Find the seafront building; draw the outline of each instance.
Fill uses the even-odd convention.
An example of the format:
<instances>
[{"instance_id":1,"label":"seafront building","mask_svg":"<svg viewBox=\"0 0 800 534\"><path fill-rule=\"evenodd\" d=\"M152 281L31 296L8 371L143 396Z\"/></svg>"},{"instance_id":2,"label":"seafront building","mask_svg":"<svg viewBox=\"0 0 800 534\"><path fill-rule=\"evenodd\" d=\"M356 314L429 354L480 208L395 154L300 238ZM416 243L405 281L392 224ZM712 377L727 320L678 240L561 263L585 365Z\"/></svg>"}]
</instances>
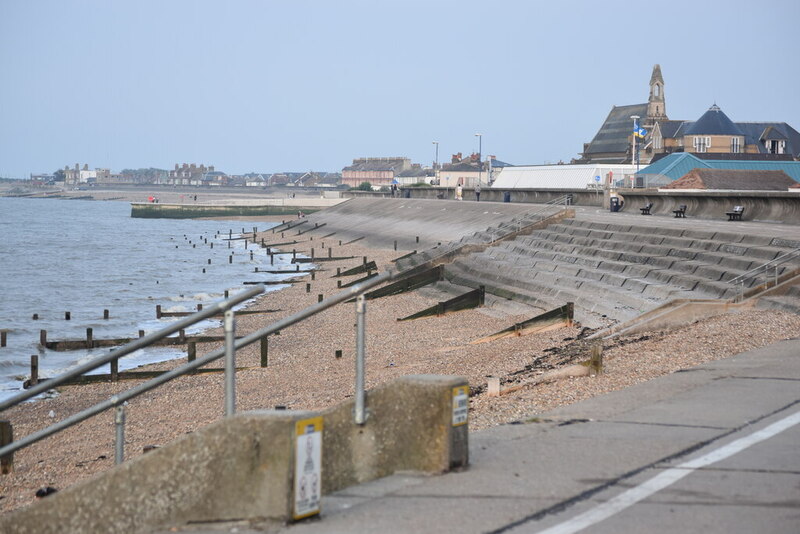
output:
<instances>
[{"instance_id":1,"label":"seafront building","mask_svg":"<svg viewBox=\"0 0 800 534\"><path fill-rule=\"evenodd\" d=\"M734 122L715 103L696 120L670 120L666 112L665 85L660 65L656 64L653 69L650 81L650 93L647 103L619 106L613 106L602 126L595 135L591 142L585 144L581 156L575 163L629 164L638 162L642 165L656 162L662 155L678 152L701 154L724 154L733 159L770 160L791 160L800 158L800 132L785 122ZM634 125L641 128L634 132Z\"/></svg>"}]
</instances>

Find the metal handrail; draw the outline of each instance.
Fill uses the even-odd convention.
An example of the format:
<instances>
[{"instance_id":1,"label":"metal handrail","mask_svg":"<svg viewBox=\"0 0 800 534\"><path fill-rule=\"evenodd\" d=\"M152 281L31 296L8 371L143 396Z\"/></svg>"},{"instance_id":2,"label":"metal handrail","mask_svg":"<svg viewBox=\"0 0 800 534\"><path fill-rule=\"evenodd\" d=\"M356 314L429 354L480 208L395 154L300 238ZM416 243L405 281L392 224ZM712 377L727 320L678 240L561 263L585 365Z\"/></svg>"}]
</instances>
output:
<instances>
[{"instance_id":1,"label":"metal handrail","mask_svg":"<svg viewBox=\"0 0 800 534\"><path fill-rule=\"evenodd\" d=\"M86 409L52 425L24 437L0 448L0 457L8 455L109 409L122 406L125 402L151 390L171 380L187 374L226 355L227 345L181 365L154 378ZM264 291L264 286L258 286L248 291L196 313L175 324L160 331L135 341L107 355L79 367L55 379L49 380L32 395L30 390L15 396L3 403L4 409L49 389L56 383L61 383L76 376L79 371L86 372L86 368L94 369L120 356L147 345L144 341L152 342L178 330L191 319L195 319L190 324L220 312L224 308L226 312L237 303L252 297ZM235 340L232 344L233 350L240 349L344 301L357 297L373 287L396 277L399 273L392 268L379 275L364 281L255 332ZM363 372L356 382L356 403L363 407L365 399ZM364 339L364 319L358 321L357 343L362 344ZM367 416L362 412L360 421L356 413L356 424L363 424ZM364 348L359 346L358 355L363 360ZM363 361L356 361L356 366L363 370ZM117 421L124 423L124 414L121 418L118 411ZM357 312L364 313L363 300ZM119 461L121 456L118 447L117 456ZM119 438L116 446L122 446ZM135 345L135 349L128 348Z\"/></svg>"},{"instance_id":2,"label":"metal handrail","mask_svg":"<svg viewBox=\"0 0 800 534\"><path fill-rule=\"evenodd\" d=\"M749 270L742 274L731 279L726 282L732 285L739 285L740 288L739 297L740 302L744 297L744 284L746 280L753 279L763 273L765 276L765 286L768 286L767 271L774 266L775 270L774 286L778 286L778 267L796 257L800 256L800 248L796 248L777 257L763 264Z\"/></svg>"},{"instance_id":3,"label":"metal handrail","mask_svg":"<svg viewBox=\"0 0 800 534\"><path fill-rule=\"evenodd\" d=\"M70 380L94 370L135 351L148 346L157 341L215 315L222 313L238 304L256 296L265 290L264 286L257 286L253 288L238 294L222 302L214 304L167 326L162 329L133 341L104 355L98 357L67 371L56 377L51 378L0 402L0 411L3 411L49 390Z\"/></svg>"},{"instance_id":4,"label":"metal handrail","mask_svg":"<svg viewBox=\"0 0 800 534\"><path fill-rule=\"evenodd\" d=\"M777 265L789 261L792 257L800 255L800 247L791 251L785 253L771 260L740 275L728 281L728 283L734 284L746 279L752 278L760 273L761 270L765 270L773 264Z\"/></svg>"}]
</instances>

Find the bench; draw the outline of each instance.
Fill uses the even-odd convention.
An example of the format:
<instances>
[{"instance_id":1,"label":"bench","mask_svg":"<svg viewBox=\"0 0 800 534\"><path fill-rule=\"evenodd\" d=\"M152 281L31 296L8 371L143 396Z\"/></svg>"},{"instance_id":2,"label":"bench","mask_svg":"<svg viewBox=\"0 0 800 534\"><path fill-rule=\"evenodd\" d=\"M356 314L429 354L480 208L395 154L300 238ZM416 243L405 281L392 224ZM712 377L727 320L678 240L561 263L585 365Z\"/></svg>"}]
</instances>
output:
<instances>
[{"instance_id":1,"label":"bench","mask_svg":"<svg viewBox=\"0 0 800 534\"><path fill-rule=\"evenodd\" d=\"M744 209L744 206L735 206L732 211L725 213L728 217L728 221L735 221L737 220L741 222Z\"/></svg>"},{"instance_id":2,"label":"bench","mask_svg":"<svg viewBox=\"0 0 800 534\"><path fill-rule=\"evenodd\" d=\"M673 211L675 218L685 218L685 214L687 207L687 205L679 205L678 209Z\"/></svg>"},{"instance_id":3,"label":"bench","mask_svg":"<svg viewBox=\"0 0 800 534\"><path fill-rule=\"evenodd\" d=\"M653 205L652 201L640 209L642 215L651 215L650 211Z\"/></svg>"}]
</instances>

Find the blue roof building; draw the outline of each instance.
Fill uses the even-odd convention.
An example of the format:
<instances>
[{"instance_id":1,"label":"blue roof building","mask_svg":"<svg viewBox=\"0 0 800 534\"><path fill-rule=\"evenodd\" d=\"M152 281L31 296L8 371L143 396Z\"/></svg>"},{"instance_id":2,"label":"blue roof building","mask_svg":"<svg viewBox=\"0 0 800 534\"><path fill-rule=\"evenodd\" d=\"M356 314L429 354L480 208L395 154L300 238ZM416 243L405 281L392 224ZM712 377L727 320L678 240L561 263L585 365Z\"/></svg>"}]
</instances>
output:
<instances>
[{"instance_id":1,"label":"blue roof building","mask_svg":"<svg viewBox=\"0 0 800 534\"><path fill-rule=\"evenodd\" d=\"M782 170L795 181L800 183L800 162L796 161L731 160L723 160L701 159L691 153L681 152L667 155L654 163L640 170L639 175L660 175L674 181L682 177L694 169L721 169L744 170Z\"/></svg>"}]
</instances>

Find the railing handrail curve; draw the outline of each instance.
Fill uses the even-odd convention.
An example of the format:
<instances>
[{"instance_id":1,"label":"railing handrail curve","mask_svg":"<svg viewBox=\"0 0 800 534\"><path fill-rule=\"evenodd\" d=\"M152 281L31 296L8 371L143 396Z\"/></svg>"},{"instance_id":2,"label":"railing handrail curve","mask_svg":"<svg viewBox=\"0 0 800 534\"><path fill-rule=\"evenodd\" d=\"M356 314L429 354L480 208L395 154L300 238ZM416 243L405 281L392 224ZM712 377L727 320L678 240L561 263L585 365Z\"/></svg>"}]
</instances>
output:
<instances>
[{"instance_id":1,"label":"railing handrail curve","mask_svg":"<svg viewBox=\"0 0 800 534\"><path fill-rule=\"evenodd\" d=\"M39 441L102 412L122 404L167 382L184 375L224 356L226 352L224 346L195 359L125 391L114 395L107 399L52 425L14 441L0 449L0 458ZM234 348L238 350L257 341L266 336L284 329L324 310L361 294L375 286L397 277L401 273L393 269L388 269L379 275L359 283L315 304L277 321L266 327L235 340ZM219 312L221 308L216 306L225 306L228 310L236 303L246 300L264 291L264 285L249 290L194 314L179 322L184 323L193 317L198 321ZM172 325L153 334L136 340L106 356L97 359L98 363L93 369L103 365L121 354L122 348L136 344L138 348L142 348L142 341L147 339L152 342L176 331ZM44 391L53 388L54 378L45 383ZM77 368L69 373L74 378ZM62 383L70 378L64 378L58 383ZM22 398L21 394L11 399ZM155 334L164 334L158 338Z\"/></svg>"}]
</instances>

